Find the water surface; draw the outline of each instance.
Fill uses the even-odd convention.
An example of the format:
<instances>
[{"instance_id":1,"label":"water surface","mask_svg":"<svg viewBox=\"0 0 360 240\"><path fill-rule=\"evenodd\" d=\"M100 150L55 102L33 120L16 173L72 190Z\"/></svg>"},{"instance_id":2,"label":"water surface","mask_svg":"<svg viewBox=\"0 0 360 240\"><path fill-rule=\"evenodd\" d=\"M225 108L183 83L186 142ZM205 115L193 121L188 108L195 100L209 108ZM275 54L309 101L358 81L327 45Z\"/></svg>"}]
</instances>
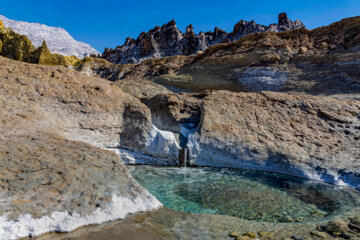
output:
<instances>
[{"instance_id":1,"label":"water surface","mask_svg":"<svg viewBox=\"0 0 360 240\"><path fill-rule=\"evenodd\" d=\"M129 166L131 172L135 179L146 188L168 208L183 212L198 214L213 214L234 216L242 219L276 223L281 222L293 222L314 221L324 218L328 218L360 206L360 194L356 190L280 174L247 170L218 168L186 168L139 166Z\"/></svg>"}]
</instances>

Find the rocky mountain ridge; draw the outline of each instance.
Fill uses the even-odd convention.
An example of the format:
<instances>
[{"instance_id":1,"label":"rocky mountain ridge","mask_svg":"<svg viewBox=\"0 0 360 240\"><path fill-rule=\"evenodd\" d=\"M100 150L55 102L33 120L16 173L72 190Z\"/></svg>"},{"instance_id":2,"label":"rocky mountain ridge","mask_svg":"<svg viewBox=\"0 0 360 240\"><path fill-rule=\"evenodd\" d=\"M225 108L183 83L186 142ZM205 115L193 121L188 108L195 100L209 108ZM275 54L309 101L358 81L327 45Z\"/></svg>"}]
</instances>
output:
<instances>
[{"instance_id":1,"label":"rocky mountain ridge","mask_svg":"<svg viewBox=\"0 0 360 240\"><path fill-rule=\"evenodd\" d=\"M197 92L205 90L223 90L257 92L263 90L331 96L344 99L360 99L360 74L359 70L360 60L359 54L360 40L360 17L351 17L327 26L311 30L301 29L277 33L271 32L261 32L248 35L234 42L228 43L222 43L211 46L202 53L197 55L181 56L148 59L138 64L127 64L119 65L110 63L102 59L86 59L80 62L77 69L91 75L97 75L122 85L126 83L130 86L131 82L147 80L165 87L176 92ZM146 92L147 96L153 95Z\"/></svg>"},{"instance_id":2,"label":"rocky mountain ridge","mask_svg":"<svg viewBox=\"0 0 360 240\"><path fill-rule=\"evenodd\" d=\"M16 33L24 35L28 37L31 41L35 47L40 47L45 39L49 48L52 53L58 53L67 56L75 56L81 58L88 56L92 54L99 54L99 52L88 44L75 40L65 29L58 27L51 27L43 24L37 23L31 23L23 21L16 21L8 19L4 16L0 15L0 19L3 23L5 27L13 29Z\"/></svg>"},{"instance_id":3,"label":"rocky mountain ridge","mask_svg":"<svg viewBox=\"0 0 360 240\"><path fill-rule=\"evenodd\" d=\"M286 13L281 13L278 17L278 23L267 26L255 23L254 21L246 21L242 20L235 25L232 32L228 33L216 27L213 32L201 32L198 34L194 33L192 24L186 28L185 34L178 29L174 20L162 26L157 26L146 33L142 32L136 40L128 37L124 45L119 46L114 49L105 49L102 57L110 62L120 64L141 62L145 59L179 55L188 55L195 54L199 51L203 51L212 45L219 43L235 41L246 35L259 32L280 32L298 29L305 28L304 24L298 20L293 21L288 18Z\"/></svg>"}]
</instances>

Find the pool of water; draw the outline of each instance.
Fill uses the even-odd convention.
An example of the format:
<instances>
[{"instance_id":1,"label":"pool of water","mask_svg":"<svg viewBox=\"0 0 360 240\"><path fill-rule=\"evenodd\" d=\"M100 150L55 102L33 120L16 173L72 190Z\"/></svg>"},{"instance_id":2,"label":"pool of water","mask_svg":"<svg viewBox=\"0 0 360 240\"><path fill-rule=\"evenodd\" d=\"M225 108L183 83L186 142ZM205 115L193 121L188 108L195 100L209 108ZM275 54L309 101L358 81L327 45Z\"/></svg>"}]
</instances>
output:
<instances>
[{"instance_id":1,"label":"pool of water","mask_svg":"<svg viewBox=\"0 0 360 240\"><path fill-rule=\"evenodd\" d=\"M183 212L202 214L214 214L234 216L243 219L265 222L298 222L318 220L324 218L328 218L360 206L360 193L356 190L280 174L247 170L216 168L187 168L140 166L128 166L135 179L161 201L167 208Z\"/></svg>"}]
</instances>

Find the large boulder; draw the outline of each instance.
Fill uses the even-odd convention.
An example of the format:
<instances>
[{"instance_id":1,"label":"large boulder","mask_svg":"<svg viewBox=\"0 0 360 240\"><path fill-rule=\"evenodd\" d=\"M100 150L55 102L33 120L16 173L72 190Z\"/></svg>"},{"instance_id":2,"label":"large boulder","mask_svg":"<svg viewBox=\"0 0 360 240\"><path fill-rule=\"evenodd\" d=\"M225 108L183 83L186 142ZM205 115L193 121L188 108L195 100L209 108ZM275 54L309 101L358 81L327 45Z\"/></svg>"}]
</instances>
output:
<instances>
[{"instance_id":1,"label":"large boulder","mask_svg":"<svg viewBox=\"0 0 360 240\"><path fill-rule=\"evenodd\" d=\"M358 162L360 155L360 101L339 100L328 97L270 92L250 93L238 93L226 91L214 91L201 94L184 94L160 95L144 102L152 109L153 122L164 129L182 134L187 139L183 140L190 153L189 157L191 165L239 168L251 169L276 172L360 188L360 166Z\"/></svg>"},{"instance_id":2,"label":"large boulder","mask_svg":"<svg viewBox=\"0 0 360 240\"><path fill-rule=\"evenodd\" d=\"M308 95L294 95L283 93L266 92L256 93L235 93L224 91L217 91L205 97L202 102L201 109L201 120L197 131L189 137L189 143L191 163L195 165L242 168L276 172L343 185L347 185L360 188L360 166L358 162L360 155L360 101L343 101L325 97L316 97Z\"/></svg>"},{"instance_id":3,"label":"large boulder","mask_svg":"<svg viewBox=\"0 0 360 240\"><path fill-rule=\"evenodd\" d=\"M85 225L101 223L107 221L124 218L129 214L150 210L160 207L161 203L134 180L120 159L116 154L97 148L85 143L70 141L56 135L46 134L38 134L27 136L13 136L0 140L0 195L1 199L0 226L0 239L7 240L30 236L34 236L53 231L62 232L68 232Z\"/></svg>"},{"instance_id":4,"label":"large boulder","mask_svg":"<svg viewBox=\"0 0 360 240\"><path fill-rule=\"evenodd\" d=\"M158 130L151 122L151 114L148 108L137 99L126 93L109 81L93 77L89 77L63 67L53 67L23 63L0 57L1 70L0 93L0 188L1 202L0 223L0 239L13 239L30 235L36 235L50 231L69 231L82 225L98 223L125 217L128 214L157 208L162 205L132 178L118 155L103 149L109 149L121 154L124 150L130 159L134 150L138 156L146 156L155 162L165 159L169 162L176 162L179 148L173 133Z\"/></svg>"}]
</instances>

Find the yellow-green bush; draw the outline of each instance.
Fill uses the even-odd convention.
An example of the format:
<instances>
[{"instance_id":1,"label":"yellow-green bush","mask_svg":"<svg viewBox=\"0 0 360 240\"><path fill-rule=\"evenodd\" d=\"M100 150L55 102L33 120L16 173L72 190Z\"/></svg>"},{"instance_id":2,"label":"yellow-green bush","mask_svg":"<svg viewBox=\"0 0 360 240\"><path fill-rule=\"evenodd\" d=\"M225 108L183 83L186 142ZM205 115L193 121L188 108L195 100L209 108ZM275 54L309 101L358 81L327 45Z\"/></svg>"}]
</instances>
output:
<instances>
[{"instance_id":1,"label":"yellow-green bush","mask_svg":"<svg viewBox=\"0 0 360 240\"><path fill-rule=\"evenodd\" d=\"M65 56L56 53L52 54L48 48L46 42L44 41L41 47L40 47L34 51L33 58L35 62L36 63L44 65L51 65L49 66L58 65L66 66L74 65L79 59L74 56Z\"/></svg>"},{"instance_id":2,"label":"yellow-green bush","mask_svg":"<svg viewBox=\"0 0 360 240\"><path fill-rule=\"evenodd\" d=\"M14 31L9 28L5 28L1 30L0 31L0 39L2 43L1 55L10 58L17 60L28 62L30 61L31 54L34 50L35 49L32 44L31 42L26 36L15 33Z\"/></svg>"},{"instance_id":3,"label":"yellow-green bush","mask_svg":"<svg viewBox=\"0 0 360 240\"><path fill-rule=\"evenodd\" d=\"M42 46L36 49L32 44L30 40L26 36L15 33L12 29L8 28L4 28L0 20L0 54L5 57L25 62L41 64L46 65L59 65L67 67L75 64L80 60L74 56L64 56L60 54L52 54L48 48L45 41L43 42Z\"/></svg>"}]
</instances>

